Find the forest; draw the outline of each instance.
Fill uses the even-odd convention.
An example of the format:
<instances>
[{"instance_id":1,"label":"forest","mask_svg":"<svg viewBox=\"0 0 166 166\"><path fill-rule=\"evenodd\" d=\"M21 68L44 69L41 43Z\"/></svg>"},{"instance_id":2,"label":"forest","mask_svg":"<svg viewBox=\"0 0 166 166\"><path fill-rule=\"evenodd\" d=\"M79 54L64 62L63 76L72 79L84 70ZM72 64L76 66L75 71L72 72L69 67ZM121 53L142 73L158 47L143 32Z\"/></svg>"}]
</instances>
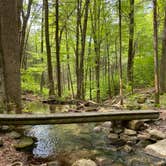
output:
<instances>
[{"instance_id":1,"label":"forest","mask_svg":"<svg viewBox=\"0 0 166 166\"><path fill-rule=\"evenodd\" d=\"M142 165L157 166L166 164L166 141L166 0L0 0L0 162L0 166L35 165L76 166L100 166L123 165L132 166ZM30 153L26 151L27 147L31 149Z\"/></svg>"}]
</instances>

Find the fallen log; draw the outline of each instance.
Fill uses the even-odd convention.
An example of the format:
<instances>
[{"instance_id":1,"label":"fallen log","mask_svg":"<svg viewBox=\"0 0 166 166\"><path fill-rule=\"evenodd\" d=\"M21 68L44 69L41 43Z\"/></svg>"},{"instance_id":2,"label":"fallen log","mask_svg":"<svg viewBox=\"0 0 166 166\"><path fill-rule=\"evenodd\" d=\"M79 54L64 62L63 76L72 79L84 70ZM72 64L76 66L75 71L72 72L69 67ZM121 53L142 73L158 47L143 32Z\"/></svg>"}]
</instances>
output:
<instances>
[{"instance_id":1,"label":"fallen log","mask_svg":"<svg viewBox=\"0 0 166 166\"><path fill-rule=\"evenodd\" d=\"M140 111L120 111L100 112L93 112L73 113L66 113L46 114L0 114L0 125L33 125L52 124L64 124L81 123L98 122L102 122L116 120L121 120L123 121L128 120L147 119L158 119L159 117L159 112L157 111L145 110L147 111L142 111L138 110Z\"/></svg>"}]
</instances>

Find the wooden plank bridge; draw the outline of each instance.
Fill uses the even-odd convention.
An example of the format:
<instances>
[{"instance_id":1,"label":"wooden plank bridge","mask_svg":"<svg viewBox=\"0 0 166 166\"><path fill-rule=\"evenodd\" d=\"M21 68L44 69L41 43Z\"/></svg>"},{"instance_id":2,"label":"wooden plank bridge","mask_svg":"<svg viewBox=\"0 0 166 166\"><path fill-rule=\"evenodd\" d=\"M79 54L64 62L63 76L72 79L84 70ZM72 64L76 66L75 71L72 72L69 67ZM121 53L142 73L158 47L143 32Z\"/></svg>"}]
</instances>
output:
<instances>
[{"instance_id":1,"label":"wooden plank bridge","mask_svg":"<svg viewBox=\"0 0 166 166\"><path fill-rule=\"evenodd\" d=\"M136 111L132 110L134 111L120 111L100 112L96 112L84 113L86 112L80 113L66 113L46 114L0 114L0 125L33 125L52 124L65 124L80 123L99 122L109 121L118 120L123 120L121 121L128 120L147 119L158 119L160 114L159 111L147 110L140 110Z\"/></svg>"}]
</instances>

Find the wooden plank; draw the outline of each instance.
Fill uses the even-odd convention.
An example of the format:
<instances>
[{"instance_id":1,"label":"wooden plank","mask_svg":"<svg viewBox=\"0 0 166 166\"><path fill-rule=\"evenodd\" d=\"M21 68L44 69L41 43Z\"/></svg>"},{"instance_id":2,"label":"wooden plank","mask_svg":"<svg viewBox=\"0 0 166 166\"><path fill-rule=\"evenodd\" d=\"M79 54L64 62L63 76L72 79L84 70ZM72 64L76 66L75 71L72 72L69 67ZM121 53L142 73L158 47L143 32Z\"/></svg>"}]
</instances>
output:
<instances>
[{"instance_id":1,"label":"wooden plank","mask_svg":"<svg viewBox=\"0 0 166 166\"><path fill-rule=\"evenodd\" d=\"M99 122L109 121L114 120L127 120L146 119L155 119L159 118L159 113L158 111L144 110L140 110L138 111L117 111L103 112L77 113L66 113L46 114L0 114L0 124L3 125L33 125L52 124L63 124L80 123Z\"/></svg>"}]
</instances>

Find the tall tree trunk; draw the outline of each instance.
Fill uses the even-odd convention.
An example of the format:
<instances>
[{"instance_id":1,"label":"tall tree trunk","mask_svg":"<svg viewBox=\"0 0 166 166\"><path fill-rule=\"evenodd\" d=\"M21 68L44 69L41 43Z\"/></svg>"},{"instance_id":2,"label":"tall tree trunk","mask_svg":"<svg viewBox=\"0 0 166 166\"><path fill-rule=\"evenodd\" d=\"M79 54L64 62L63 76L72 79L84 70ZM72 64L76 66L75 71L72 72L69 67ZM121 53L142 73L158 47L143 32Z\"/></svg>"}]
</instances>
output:
<instances>
[{"instance_id":1,"label":"tall tree trunk","mask_svg":"<svg viewBox=\"0 0 166 166\"><path fill-rule=\"evenodd\" d=\"M160 89L162 93L165 93L166 91L166 5L165 7L165 14L164 23L164 27L162 41L162 53L160 65Z\"/></svg>"},{"instance_id":2,"label":"tall tree trunk","mask_svg":"<svg viewBox=\"0 0 166 166\"><path fill-rule=\"evenodd\" d=\"M44 3L42 6L42 14L41 27L41 51L39 52L43 53L44 51Z\"/></svg>"},{"instance_id":3,"label":"tall tree trunk","mask_svg":"<svg viewBox=\"0 0 166 166\"><path fill-rule=\"evenodd\" d=\"M0 22L0 113L3 113L6 108L6 99L5 86L4 71L4 59L2 45L2 41L1 36L2 38L1 29L1 21ZM1 16L0 15L0 20L1 20Z\"/></svg>"},{"instance_id":4,"label":"tall tree trunk","mask_svg":"<svg viewBox=\"0 0 166 166\"><path fill-rule=\"evenodd\" d=\"M154 34L154 66L155 82L155 103L156 105L159 104L159 74L158 59L158 32L157 17L157 0L153 0L153 18Z\"/></svg>"},{"instance_id":5,"label":"tall tree trunk","mask_svg":"<svg viewBox=\"0 0 166 166\"><path fill-rule=\"evenodd\" d=\"M4 61L4 74L6 97L8 105L10 104L14 105L17 111L21 110L21 87L20 70L20 66L19 45L19 20L20 16L19 13L19 8L18 7L20 2L17 0L1 0L0 3L0 11L1 21L0 19L1 25L1 41L3 53Z\"/></svg>"},{"instance_id":6,"label":"tall tree trunk","mask_svg":"<svg viewBox=\"0 0 166 166\"><path fill-rule=\"evenodd\" d=\"M128 82L132 89L132 93L133 91L133 73L134 57L134 47L133 49L134 45L134 0L130 0L130 12L129 16L130 20L129 29L129 37L128 52L128 59L127 74Z\"/></svg>"},{"instance_id":7,"label":"tall tree trunk","mask_svg":"<svg viewBox=\"0 0 166 166\"><path fill-rule=\"evenodd\" d=\"M47 59L47 63L48 73L49 89L49 95L50 97L54 95L55 95L54 88L53 72L52 65L51 49L50 45L49 32L49 11L48 4L48 0L44 0L45 16L45 37L46 43Z\"/></svg>"},{"instance_id":8,"label":"tall tree trunk","mask_svg":"<svg viewBox=\"0 0 166 166\"><path fill-rule=\"evenodd\" d=\"M90 0L86 0L85 3L85 9L84 20L82 33L81 38L81 47L80 66L79 65L80 71L80 78L79 82L80 81L81 97L83 99L85 98L84 93L85 92L84 85L84 56L85 52L86 40L86 34L87 28L88 16L89 6Z\"/></svg>"},{"instance_id":9,"label":"tall tree trunk","mask_svg":"<svg viewBox=\"0 0 166 166\"><path fill-rule=\"evenodd\" d=\"M23 51L24 53L25 43L25 39L27 26L30 15L32 3L33 3L33 0L29 0L28 3L27 11L25 15L23 7L22 9L22 19L23 21L21 30L20 43L20 51L19 55L20 53L21 63L21 67L24 67L22 66L23 64L24 58Z\"/></svg>"},{"instance_id":10,"label":"tall tree trunk","mask_svg":"<svg viewBox=\"0 0 166 166\"><path fill-rule=\"evenodd\" d=\"M77 18L76 33L76 48L75 52L76 58L76 71L77 87L77 98L80 99L81 97L80 80L79 82L80 78L79 63L80 59L79 52L79 47L80 39L79 35L80 37L80 32L79 28L81 23L81 4L80 0L77 0Z\"/></svg>"},{"instance_id":11,"label":"tall tree trunk","mask_svg":"<svg viewBox=\"0 0 166 166\"><path fill-rule=\"evenodd\" d=\"M60 98L61 96L61 72L60 57L60 47L59 32L59 0L56 0L56 31L55 35L56 45L56 67L57 79L58 95Z\"/></svg>"},{"instance_id":12,"label":"tall tree trunk","mask_svg":"<svg viewBox=\"0 0 166 166\"><path fill-rule=\"evenodd\" d=\"M120 90L120 104L123 105L123 87L122 72L122 23L121 19L122 21L121 6L121 0L119 0L119 41L120 45L119 52L119 74L120 80L119 78Z\"/></svg>"}]
</instances>

